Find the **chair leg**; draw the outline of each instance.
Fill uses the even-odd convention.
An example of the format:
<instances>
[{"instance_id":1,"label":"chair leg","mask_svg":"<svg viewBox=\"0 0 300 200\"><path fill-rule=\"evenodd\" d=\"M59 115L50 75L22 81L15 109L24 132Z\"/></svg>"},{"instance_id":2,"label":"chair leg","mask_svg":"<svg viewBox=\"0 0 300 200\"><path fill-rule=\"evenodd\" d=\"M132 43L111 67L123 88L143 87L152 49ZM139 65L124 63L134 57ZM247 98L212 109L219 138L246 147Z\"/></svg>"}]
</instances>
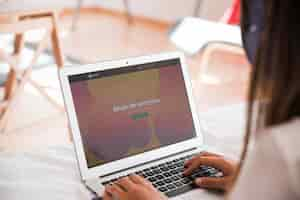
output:
<instances>
[{"instance_id":1,"label":"chair leg","mask_svg":"<svg viewBox=\"0 0 300 200\"><path fill-rule=\"evenodd\" d=\"M8 115L7 111L3 111L5 112L1 115L0 126L0 133L1 133L5 134L7 129L8 119Z\"/></svg>"},{"instance_id":2,"label":"chair leg","mask_svg":"<svg viewBox=\"0 0 300 200\"><path fill-rule=\"evenodd\" d=\"M126 14L127 19L127 23L130 24L134 23L133 22L133 19L131 13L129 0L123 0L123 2Z\"/></svg>"},{"instance_id":3,"label":"chair leg","mask_svg":"<svg viewBox=\"0 0 300 200\"><path fill-rule=\"evenodd\" d=\"M16 55L20 53L23 48L24 44L24 34L22 33L20 34L16 34L14 44L14 54Z\"/></svg>"},{"instance_id":4,"label":"chair leg","mask_svg":"<svg viewBox=\"0 0 300 200\"><path fill-rule=\"evenodd\" d=\"M16 71L12 68L11 68L8 74L7 81L6 79L5 86L5 91L4 100L8 100L11 97L14 90L16 86L17 82L17 78ZM16 34L14 42L14 50L13 54L18 57L20 54L24 46L24 34L22 33L20 34Z\"/></svg>"},{"instance_id":5,"label":"chair leg","mask_svg":"<svg viewBox=\"0 0 300 200\"><path fill-rule=\"evenodd\" d=\"M12 95L17 83L17 76L15 70L11 69L8 74L7 79L5 83L4 90L4 100L8 100Z\"/></svg>"},{"instance_id":6,"label":"chair leg","mask_svg":"<svg viewBox=\"0 0 300 200\"><path fill-rule=\"evenodd\" d=\"M81 11L80 13L82 7L83 1L84 0L77 0L77 5L73 15L71 30L74 32L76 29L78 25L79 20L81 15Z\"/></svg>"},{"instance_id":7,"label":"chair leg","mask_svg":"<svg viewBox=\"0 0 300 200\"><path fill-rule=\"evenodd\" d=\"M31 69L26 69L24 73L22 74L22 78L20 82L20 83L17 84L13 94L9 98L7 101L7 105L6 108L2 114L0 122L0 131L3 133L7 132L6 131L8 120L13 108L14 108L14 104L16 104L17 100L24 89L24 85L26 84L27 80L30 75L31 71Z\"/></svg>"},{"instance_id":8,"label":"chair leg","mask_svg":"<svg viewBox=\"0 0 300 200\"><path fill-rule=\"evenodd\" d=\"M53 23L53 27L52 31L51 36L53 51L56 63L58 67L59 68L63 67L64 63L64 59L63 58L61 46L59 38L58 28L57 17L55 13L53 13L52 16Z\"/></svg>"},{"instance_id":9,"label":"chair leg","mask_svg":"<svg viewBox=\"0 0 300 200\"><path fill-rule=\"evenodd\" d=\"M73 138L72 131L70 125L69 121L68 123L67 121L67 125L69 137L70 142L73 142Z\"/></svg>"},{"instance_id":10,"label":"chair leg","mask_svg":"<svg viewBox=\"0 0 300 200\"><path fill-rule=\"evenodd\" d=\"M196 3L194 10L194 14L193 15L194 17L198 17L200 13L201 8L203 1L204 0L197 0Z\"/></svg>"}]
</instances>

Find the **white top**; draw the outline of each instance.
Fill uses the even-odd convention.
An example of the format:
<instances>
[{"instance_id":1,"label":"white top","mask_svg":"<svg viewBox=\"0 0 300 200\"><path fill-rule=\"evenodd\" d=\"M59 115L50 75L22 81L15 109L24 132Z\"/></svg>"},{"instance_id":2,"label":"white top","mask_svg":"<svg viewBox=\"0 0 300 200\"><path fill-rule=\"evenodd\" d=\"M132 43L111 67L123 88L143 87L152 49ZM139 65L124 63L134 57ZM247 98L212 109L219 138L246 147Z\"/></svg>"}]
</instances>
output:
<instances>
[{"instance_id":1,"label":"white top","mask_svg":"<svg viewBox=\"0 0 300 200\"><path fill-rule=\"evenodd\" d=\"M284 125L273 128L262 133L258 139L253 149L249 154L236 185L230 196L232 200L239 199L248 200L252 199L261 200L280 200L284 199L293 200L300 199L300 120L295 120Z\"/></svg>"}]
</instances>

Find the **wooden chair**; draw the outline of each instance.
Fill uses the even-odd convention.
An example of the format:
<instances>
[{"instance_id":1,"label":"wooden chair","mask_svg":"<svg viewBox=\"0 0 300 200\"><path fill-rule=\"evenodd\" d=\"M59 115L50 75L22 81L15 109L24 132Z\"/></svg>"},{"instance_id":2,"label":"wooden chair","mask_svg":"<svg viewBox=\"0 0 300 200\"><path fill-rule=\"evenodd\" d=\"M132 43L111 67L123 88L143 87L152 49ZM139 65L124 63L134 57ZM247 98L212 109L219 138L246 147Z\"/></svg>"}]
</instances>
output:
<instances>
[{"instance_id":1,"label":"wooden chair","mask_svg":"<svg viewBox=\"0 0 300 200\"><path fill-rule=\"evenodd\" d=\"M75 31L76 29L80 18L81 12L80 12L82 7L83 7L84 0L77 0L77 5L75 11L73 15L72 24L72 31ZM134 21L133 20L130 10L130 4L129 0L122 0L125 11L127 22L129 24L130 24Z\"/></svg>"},{"instance_id":2,"label":"wooden chair","mask_svg":"<svg viewBox=\"0 0 300 200\"><path fill-rule=\"evenodd\" d=\"M57 21L57 15L55 11L39 11L35 12L10 13L4 15L0 15L0 33L15 34L14 49L14 53L8 54L0 45L0 60L8 64L10 68L7 80L4 86L4 96L0 108L0 130L5 131L6 125L13 108L23 90L26 83L30 84L43 96L52 104L61 111L64 111L62 106L56 102L53 98L50 97L43 87L42 87L35 81L31 77L32 68L41 54L43 50L47 47L48 39L51 39L55 60L58 67L63 67L64 63L61 48L59 41ZM24 36L25 32L37 29L42 29L46 30L44 37L39 43L37 49L36 49L29 65L24 69L20 69L19 63L22 49L24 45Z\"/></svg>"},{"instance_id":3,"label":"wooden chair","mask_svg":"<svg viewBox=\"0 0 300 200\"><path fill-rule=\"evenodd\" d=\"M240 24L241 10L241 1L239 0L234 0L232 6L227 10L226 11L224 15L221 20L221 22L222 22L233 25L238 25Z\"/></svg>"},{"instance_id":4,"label":"wooden chair","mask_svg":"<svg viewBox=\"0 0 300 200\"><path fill-rule=\"evenodd\" d=\"M220 60L220 58L216 58L216 55L221 54L229 56L233 56L236 58L240 58L243 60L243 64L248 64L244 50L240 45L230 43L226 42L209 42L203 47L201 51L202 55L200 64L201 68L199 80L204 83L209 84L222 84L227 82L226 79L227 79L226 75L222 74L220 74L218 78L213 69L211 69L212 63L216 61L216 60ZM237 63L231 63L229 64L232 65L236 65ZM225 65L224 61L219 61L224 65ZM236 62L236 60L233 60L233 62ZM225 63L228 65L229 63Z\"/></svg>"}]
</instances>

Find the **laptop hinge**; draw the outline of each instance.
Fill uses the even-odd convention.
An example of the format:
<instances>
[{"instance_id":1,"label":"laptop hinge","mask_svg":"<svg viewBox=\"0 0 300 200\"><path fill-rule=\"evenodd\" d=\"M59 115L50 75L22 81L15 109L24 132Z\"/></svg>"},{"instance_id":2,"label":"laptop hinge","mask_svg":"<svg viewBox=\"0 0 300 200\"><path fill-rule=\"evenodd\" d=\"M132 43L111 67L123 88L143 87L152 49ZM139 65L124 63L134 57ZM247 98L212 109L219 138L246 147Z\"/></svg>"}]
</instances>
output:
<instances>
[{"instance_id":1,"label":"laptop hinge","mask_svg":"<svg viewBox=\"0 0 300 200\"><path fill-rule=\"evenodd\" d=\"M150 163L162 160L168 158L179 155L185 153L196 150L197 148L195 147L190 149L189 149L173 154L163 157L162 157L158 159L151 160L147 162L142 163L128 168L124 168L126 169L116 171L102 176L99 177L101 178L105 178L105 177L120 173L128 170L142 166Z\"/></svg>"}]
</instances>

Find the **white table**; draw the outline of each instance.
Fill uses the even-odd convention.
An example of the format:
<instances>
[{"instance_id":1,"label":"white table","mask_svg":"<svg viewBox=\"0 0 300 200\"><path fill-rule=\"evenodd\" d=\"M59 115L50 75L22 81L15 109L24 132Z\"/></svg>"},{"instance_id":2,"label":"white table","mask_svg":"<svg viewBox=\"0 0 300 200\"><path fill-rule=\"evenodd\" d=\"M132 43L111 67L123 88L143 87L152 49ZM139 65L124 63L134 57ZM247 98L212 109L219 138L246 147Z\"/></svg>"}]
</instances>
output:
<instances>
[{"instance_id":1,"label":"white table","mask_svg":"<svg viewBox=\"0 0 300 200\"><path fill-rule=\"evenodd\" d=\"M14 200L26 199L35 200L59 200L63 199L78 200L90 200L92 196L80 182L80 178L75 156L74 150L72 145L49 148L43 151L39 151L24 153L0 153L0 189L1 199ZM205 132L205 138L210 149L220 151L233 156L237 156L239 151L241 137L243 132L245 107L242 105L235 105L233 106L218 109L205 113L200 116ZM212 200L215 199L221 199L222 197L211 194L204 190L196 192L200 199Z\"/></svg>"}]
</instances>

